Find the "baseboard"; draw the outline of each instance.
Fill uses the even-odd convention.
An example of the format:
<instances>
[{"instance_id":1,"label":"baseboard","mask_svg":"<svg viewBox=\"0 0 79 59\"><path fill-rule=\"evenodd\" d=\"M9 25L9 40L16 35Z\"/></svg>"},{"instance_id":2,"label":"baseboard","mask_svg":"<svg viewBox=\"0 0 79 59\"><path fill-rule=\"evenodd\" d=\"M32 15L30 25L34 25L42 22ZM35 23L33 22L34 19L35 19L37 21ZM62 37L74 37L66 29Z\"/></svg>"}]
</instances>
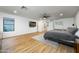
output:
<instances>
[{"instance_id":1,"label":"baseboard","mask_svg":"<svg viewBox=\"0 0 79 59\"><path fill-rule=\"evenodd\" d=\"M9 37L3 38L2 37L2 41L4 39L15 37L25 35L34 34L32 33L36 33L38 32L34 32L30 33L22 34L18 35ZM40 33L39 31L38 33Z\"/></svg>"}]
</instances>

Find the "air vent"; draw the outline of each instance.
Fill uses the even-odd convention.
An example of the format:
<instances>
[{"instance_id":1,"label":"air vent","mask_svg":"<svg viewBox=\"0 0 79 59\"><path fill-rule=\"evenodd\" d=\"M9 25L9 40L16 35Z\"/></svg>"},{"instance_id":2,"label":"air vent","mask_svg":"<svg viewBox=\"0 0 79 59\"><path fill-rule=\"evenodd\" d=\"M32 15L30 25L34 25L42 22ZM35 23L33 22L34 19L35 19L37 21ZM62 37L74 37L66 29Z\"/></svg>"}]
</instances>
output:
<instances>
[{"instance_id":1,"label":"air vent","mask_svg":"<svg viewBox=\"0 0 79 59\"><path fill-rule=\"evenodd\" d=\"M21 6L21 9L23 9L27 10L27 7L25 6Z\"/></svg>"}]
</instances>

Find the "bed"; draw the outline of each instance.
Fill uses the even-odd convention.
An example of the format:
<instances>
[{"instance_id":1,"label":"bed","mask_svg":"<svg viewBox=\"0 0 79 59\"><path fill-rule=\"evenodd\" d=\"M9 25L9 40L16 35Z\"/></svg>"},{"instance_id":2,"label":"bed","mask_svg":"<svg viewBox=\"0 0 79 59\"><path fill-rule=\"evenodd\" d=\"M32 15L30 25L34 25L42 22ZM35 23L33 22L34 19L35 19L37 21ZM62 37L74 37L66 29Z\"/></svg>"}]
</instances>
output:
<instances>
[{"instance_id":1,"label":"bed","mask_svg":"<svg viewBox=\"0 0 79 59\"><path fill-rule=\"evenodd\" d=\"M69 28L66 30L55 30L57 29L49 31L44 34L45 41L47 39L53 41L63 44L70 46L74 47L72 46L74 46L74 42L76 37L75 34L78 29L74 27L75 28Z\"/></svg>"}]
</instances>

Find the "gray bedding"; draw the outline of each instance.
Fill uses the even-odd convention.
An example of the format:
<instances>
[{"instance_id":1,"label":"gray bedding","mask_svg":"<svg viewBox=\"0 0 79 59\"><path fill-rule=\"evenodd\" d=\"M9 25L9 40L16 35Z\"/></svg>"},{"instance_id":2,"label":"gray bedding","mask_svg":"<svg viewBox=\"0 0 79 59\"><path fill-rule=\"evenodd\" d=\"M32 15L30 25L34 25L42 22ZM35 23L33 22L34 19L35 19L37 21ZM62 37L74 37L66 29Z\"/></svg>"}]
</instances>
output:
<instances>
[{"instance_id":1,"label":"gray bedding","mask_svg":"<svg viewBox=\"0 0 79 59\"><path fill-rule=\"evenodd\" d=\"M60 43L73 47L74 46L74 42L76 37L75 34L78 29L76 28L68 28L68 30L53 30L49 31L44 34L44 38L50 40Z\"/></svg>"},{"instance_id":2,"label":"gray bedding","mask_svg":"<svg viewBox=\"0 0 79 59\"><path fill-rule=\"evenodd\" d=\"M67 40L72 41L75 39L75 36L71 33L67 31L60 31L56 30L53 30L49 31L45 33L45 37L47 37L55 39Z\"/></svg>"}]
</instances>

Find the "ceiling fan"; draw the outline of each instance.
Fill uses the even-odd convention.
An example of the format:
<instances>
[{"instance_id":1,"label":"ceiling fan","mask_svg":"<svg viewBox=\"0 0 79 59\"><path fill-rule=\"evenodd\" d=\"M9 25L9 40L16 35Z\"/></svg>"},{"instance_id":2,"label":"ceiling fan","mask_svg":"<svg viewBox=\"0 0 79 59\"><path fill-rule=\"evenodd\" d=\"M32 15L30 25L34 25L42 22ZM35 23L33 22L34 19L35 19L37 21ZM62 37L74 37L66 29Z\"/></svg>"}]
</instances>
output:
<instances>
[{"instance_id":1,"label":"ceiling fan","mask_svg":"<svg viewBox=\"0 0 79 59\"><path fill-rule=\"evenodd\" d=\"M42 16L42 19L46 19L50 17L51 16L46 13L45 12Z\"/></svg>"}]
</instances>

